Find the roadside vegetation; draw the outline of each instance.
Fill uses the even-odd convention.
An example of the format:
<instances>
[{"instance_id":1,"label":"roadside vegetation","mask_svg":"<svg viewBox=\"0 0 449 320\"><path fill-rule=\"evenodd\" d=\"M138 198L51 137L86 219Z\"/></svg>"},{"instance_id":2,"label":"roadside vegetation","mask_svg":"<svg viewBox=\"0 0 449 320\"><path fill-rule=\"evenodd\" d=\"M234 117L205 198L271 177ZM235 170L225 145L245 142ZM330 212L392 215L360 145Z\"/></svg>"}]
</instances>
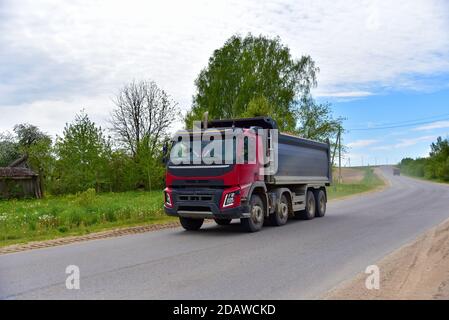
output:
<instances>
[{"instance_id":1,"label":"roadside vegetation","mask_svg":"<svg viewBox=\"0 0 449 320\"><path fill-rule=\"evenodd\" d=\"M75 235L79 235L114 228L128 226L170 222L176 220L165 215L162 208L163 198L161 190L149 192L140 191L116 193L105 193L97 194L93 188L75 195L55 196L48 196L42 199L8 200L0 201L0 246L17 243Z\"/></svg>"},{"instance_id":2,"label":"roadside vegetation","mask_svg":"<svg viewBox=\"0 0 449 320\"><path fill-rule=\"evenodd\" d=\"M413 159L409 158L403 159L400 165L401 171L404 174L415 177L440 182L449 183L449 140L439 137L436 142L431 144L431 151L428 158L423 158Z\"/></svg>"},{"instance_id":3,"label":"roadside vegetation","mask_svg":"<svg viewBox=\"0 0 449 320\"><path fill-rule=\"evenodd\" d=\"M384 186L384 181L379 177L375 173L373 168L362 168L358 169L350 169L353 170L359 170L363 172L363 178L359 181L338 183L334 183L331 187L328 188L328 197L330 200L335 199L366 192L372 191L380 187Z\"/></svg>"}]
</instances>

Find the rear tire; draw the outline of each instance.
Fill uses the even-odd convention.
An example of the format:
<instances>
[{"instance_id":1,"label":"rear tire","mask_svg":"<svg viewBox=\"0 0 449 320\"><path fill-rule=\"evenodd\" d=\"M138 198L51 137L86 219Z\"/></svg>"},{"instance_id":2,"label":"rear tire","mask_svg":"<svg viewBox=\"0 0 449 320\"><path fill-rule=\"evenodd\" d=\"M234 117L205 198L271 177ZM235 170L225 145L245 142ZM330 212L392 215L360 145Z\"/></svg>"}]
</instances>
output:
<instances>
[{"instance_id":1,"label":"rear tire","mask_svg":"<svg viewBox=\"0 0 449 320\"><path fill-rule=\"evenodd\" d=\"M279 205L276 209L274 213L270 215L270 219L271 225L276 226L281 226L286 224L288 219L289 211L289 202L285 194L283 194L280 201Z\"/></svg>"},{"instance_id":2,"label":"rear tire","mask_svg":"<svg viewBox=\"0 0 449 320\"><path fill-rule=\"evenodd\" d=\"M224 225L229 225L231 223L232 219L214 219L217 224L219 225L226 226Z\"/></svg>"},{"instance_id":3,"label":"rear tire","mask_svg":"<svg viewBox=\"0 0 449 320\"><path fill-rule=\"evenodd\" d=\"M310 190L308 192L307 190L306 201L306 209L303 211L297 213L296 216L303 220L311 220L315 217L316 211L316 202L314 194L314 192Z\"/></svg>"},{"instance_id":4,"label":"rear tire","mask_svg":"<svg viewBox=\"0 0 449 320\"><path fill-rule=\"evenodd\" d=\"M325 192L322 190L318 190L315 192L316 202L316 212L315 216L319 218L324 217L326 213L327 207L327 201Z\"/></svg>"},{"instance_id":5,"label":"rear tire","mask_svg":"<svg viewBox=\"0 0 449 320\"><path fill-rule=\"evenodd\" d=\"M260 196L256 194L252 194L250 201L250 218L242 218L241 221L244 230L251 233L259 231L262 229L264 223L265 209L264 204Z\"/></svg>"},{"instance_id":6,"label":"rear tire","mask_svg":"<svg viewBox=\"0 0 449 320\"><path fill-rule=\"evenodd\" d=\"M195 231L200 229L203 224L204 220L205 219L196 219L183 217L179 217L180 222L182 226L185 230L191 231Z\"/></svg>"}]
</instances>

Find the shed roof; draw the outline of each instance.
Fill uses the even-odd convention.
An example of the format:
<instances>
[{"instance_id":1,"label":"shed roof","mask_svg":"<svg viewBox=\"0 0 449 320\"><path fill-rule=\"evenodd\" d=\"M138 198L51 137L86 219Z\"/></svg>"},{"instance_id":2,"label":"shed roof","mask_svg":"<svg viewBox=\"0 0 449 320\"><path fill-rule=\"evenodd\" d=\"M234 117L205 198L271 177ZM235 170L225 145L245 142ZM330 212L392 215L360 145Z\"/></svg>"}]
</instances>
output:
<instances>
[{"instance_id":1,"label":"shed roof","mask_svg":"<svg viewBox=\"0 0 449 320\"><path fill-rule=\"evenodd\" d=\"M28 156L29 155L25 154L23 155L8 165L8 167L28 167L26 161L28 160Z\"/></svg>"},{"instance_id":2,"label":"shed roof","mask_svg":"<svg viewBox=\"0 0 449 320\"><path fill-rule=\"evenodd\" d=\"M31 170L27 168L21 167L0 167L0 178L8 178L33 177L37 176L37 174Z\"/></svg>"}]
</instances>

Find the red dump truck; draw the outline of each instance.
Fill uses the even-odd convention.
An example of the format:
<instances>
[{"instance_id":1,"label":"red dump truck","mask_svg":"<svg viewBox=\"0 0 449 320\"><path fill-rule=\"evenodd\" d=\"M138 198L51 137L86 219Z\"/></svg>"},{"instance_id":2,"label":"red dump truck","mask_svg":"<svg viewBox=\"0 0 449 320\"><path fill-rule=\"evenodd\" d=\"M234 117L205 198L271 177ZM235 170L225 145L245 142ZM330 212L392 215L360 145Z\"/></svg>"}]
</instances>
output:
<instances>
[{"instance_id":1,"label":"red dump truck","mask_svg":"<svg viewBox=\"0 0 449 320\"><path fill-rule=\"evenodd\" d=\"M289 217L295 217L307 220L324 216L326 212L327 196L326 187L331 184L330 143L323 143L277 132L277 123L272 119L265 116L247 119L217 120L203 123L201 133L194 130L179 132L172 142L169 160L167 149L165 162L167 167L164 209L167 215L179 217L181 225L187 230L198 230L206 219L214 219L218 225L229 225L232 219L240 219L243 228L249 232L259 231L265 223L277 226L283 226ZM227 146L231 146L231 156L225 155L226 161L210 163L204 159L196 159L195 155L207 153L207 143L214 140L209 137L215 135L215 142ZM239 137L228 138L227 133L239 130ZM194 141L199 141L201 148L199 152L194 153ZM176 161L179 156L188 161L182 162ZM209 136L204 139L205 131ZM221 142L216 136L222 137Z\"/></svg>"}]
</instances>

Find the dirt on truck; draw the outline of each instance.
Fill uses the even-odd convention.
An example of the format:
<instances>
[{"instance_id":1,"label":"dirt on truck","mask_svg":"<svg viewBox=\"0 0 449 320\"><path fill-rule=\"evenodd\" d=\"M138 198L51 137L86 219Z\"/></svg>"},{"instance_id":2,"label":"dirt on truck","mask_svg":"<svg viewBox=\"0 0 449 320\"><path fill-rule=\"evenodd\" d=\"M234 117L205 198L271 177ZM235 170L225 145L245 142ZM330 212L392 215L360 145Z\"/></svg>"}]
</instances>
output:
<instances>
[{"instance_id":1,"label":"dirt on truck","mask_svg":"<svg viewBox=\"0 0 449 320\"><path fill-rule=\"evenodd\" d=\"M240 219L245 230L249 232L259 231L267 223L277 226L283 226L291 216L307 220L324 216L326 212L327 198L326 186L331 184L330 144L305 139L292 135L279 133L277 123L269 117L256 117L258 118L218 120L203 123L200 130L182 131L178 132L173 139L170 152L166 154L166 182L164 207L166 214L179 217L182 226L187 230L198 230L206 219L214 219L218 225L227 225L234 219Z\"/></svg>"}]
</instances>

